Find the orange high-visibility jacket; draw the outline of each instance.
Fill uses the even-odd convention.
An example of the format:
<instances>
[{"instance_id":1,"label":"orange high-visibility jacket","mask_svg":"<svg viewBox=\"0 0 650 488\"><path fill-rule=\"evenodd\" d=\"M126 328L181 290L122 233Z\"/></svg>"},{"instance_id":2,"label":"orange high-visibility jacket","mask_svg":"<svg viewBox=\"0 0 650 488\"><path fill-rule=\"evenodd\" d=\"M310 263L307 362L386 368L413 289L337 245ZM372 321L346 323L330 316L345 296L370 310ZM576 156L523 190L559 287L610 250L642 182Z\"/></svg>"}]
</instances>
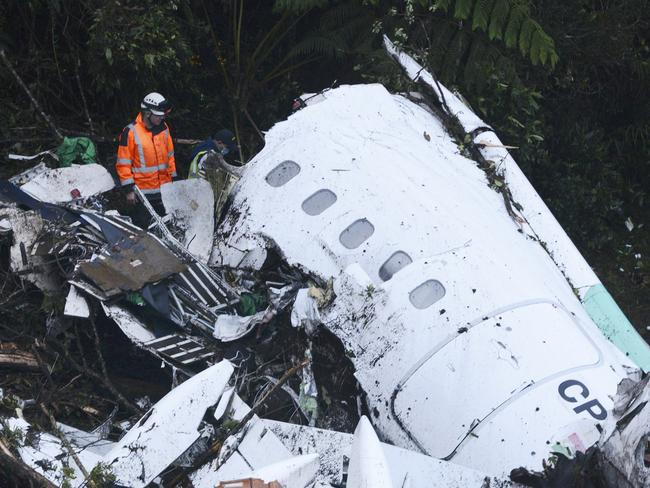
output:
<instances>
[{"instance_id":1,"label":"orange high-visibility jacket","mask_svg":"<svg viewBox=\"0 0 650 488\"><path fill-rule=\"evenodd\" d=\"M171 182L176 175L176 171L173 142L168 127L164 122L160 127L151 130L147 129L140 113L134 122L125 127L119 138L116 166L116 170L122 185L135 184L144 194L159 193L161 185Z\"/></svg>"}]
</instances>

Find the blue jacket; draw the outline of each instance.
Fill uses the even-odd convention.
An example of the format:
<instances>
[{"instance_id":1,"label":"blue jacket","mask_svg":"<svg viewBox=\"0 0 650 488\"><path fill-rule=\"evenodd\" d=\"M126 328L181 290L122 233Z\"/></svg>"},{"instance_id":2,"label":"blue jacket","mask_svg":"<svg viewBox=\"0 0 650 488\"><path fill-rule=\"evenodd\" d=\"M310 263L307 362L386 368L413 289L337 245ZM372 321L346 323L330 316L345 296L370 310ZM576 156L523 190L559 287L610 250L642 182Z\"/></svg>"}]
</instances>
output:
<instances>
[{"instance_id":1,"label":"blue jacket","mask_svg":"<svg viewBox=\"0 0 650 488\"><path fill-rule=\"evenodd\" d=\"M218 150L214 141L212 138L208 138L195 146L192 153L190 157L190 161L194 160L194 159L199 152L212 150L218 153Z\"/></svg>"}]
</instances>

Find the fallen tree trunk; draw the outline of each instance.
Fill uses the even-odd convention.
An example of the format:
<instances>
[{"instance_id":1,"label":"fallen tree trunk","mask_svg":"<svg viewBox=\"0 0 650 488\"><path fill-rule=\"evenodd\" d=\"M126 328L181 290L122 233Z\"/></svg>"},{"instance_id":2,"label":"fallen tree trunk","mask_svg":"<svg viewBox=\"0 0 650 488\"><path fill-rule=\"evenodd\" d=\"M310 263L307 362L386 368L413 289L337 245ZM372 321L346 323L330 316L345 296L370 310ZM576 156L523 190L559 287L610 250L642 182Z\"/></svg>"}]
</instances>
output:
<instances>
[{"instance_id":1,"label":"fallen tree trunk","mask_svg":"<svg viewBox=\"0 0 650 488\"><path fill-rule=\"evenodd\" d=\"M0 439L0 466L10 478L5 481L10 483L15 482L20 482L16 486L31 486L47 488L56 488L56 486L40 474L30 468L19 459L14 456L6 445Z\"/></svg>"},{"instance_id":2,"label":"fallen tree trunk","mask_svg":"<svg viewBox=\"0 0 650 488\"><path fill-rule=\"evenodd\" d=\"M39 370L39 365L37 359L33 353L16 349L0 349L0 368L5 368L34 371Z\"/></svg>"}]
</instances>

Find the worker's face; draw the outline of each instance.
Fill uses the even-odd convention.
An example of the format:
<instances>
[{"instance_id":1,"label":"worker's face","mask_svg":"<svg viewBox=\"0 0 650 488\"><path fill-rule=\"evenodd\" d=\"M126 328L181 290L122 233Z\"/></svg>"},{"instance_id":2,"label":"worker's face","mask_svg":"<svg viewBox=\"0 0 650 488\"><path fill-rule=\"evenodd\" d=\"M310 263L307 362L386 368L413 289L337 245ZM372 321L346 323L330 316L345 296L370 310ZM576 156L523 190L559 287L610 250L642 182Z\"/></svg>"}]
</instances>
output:
<instances>
[{"instance_id":1,"label":"worker's face","mask_svg":"<svg viewBox=\"0 0 650 488\"><path fill-rule=\"evenodd\" d=\"M157 115L151 114L150 119L153 126L156 127L160 125L163 121L165 117L164 115Z\"/></svg>"},{"instance_id":2,"label":"worker's face","mask_svg":"<svg viewBox=\"0 0 650 488\"><path fill-rule=\"evenodd\" d=\"M219 140L215 140L215 145L220 153L225 156L227 154L230 152L228 147L221 141Z\"/></svg>"},{"instance_id":3,"label":"worker's face","mask_svg":"<svg viewBox=\"0 0 650 488\"><path fill-rule=\"evenodd\" d=\"M151 128L160 126L163 121L165 117L164 115L154 115L154 114L150 112L146 112L143 116L145 123L148 128Z\"/></svg>"}]
</instances>

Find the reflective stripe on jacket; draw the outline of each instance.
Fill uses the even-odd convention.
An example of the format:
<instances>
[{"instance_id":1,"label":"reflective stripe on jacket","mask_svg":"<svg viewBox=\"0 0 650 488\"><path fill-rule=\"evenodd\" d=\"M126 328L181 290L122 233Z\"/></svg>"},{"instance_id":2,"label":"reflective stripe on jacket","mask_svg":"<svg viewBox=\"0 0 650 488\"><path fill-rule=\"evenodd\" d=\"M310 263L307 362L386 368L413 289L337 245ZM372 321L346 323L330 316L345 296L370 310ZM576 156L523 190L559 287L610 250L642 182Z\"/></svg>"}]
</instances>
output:
<instances>
[{"instance_id":1,"label":"reflective stripe on jacket","mask_svg":"<svg viewBox=\"0 0 650 488\"><path fill-rule=\"evenodd\" d=\"M205 178L205 171L203 167L203 161L208 154L209 154L210 150L204 150L198 152L192 160L189 167L188 175L188 179L198 178L201 177Z\"/></svg>"},{"instance_id":2,"label":"reflective stripe on jacket","mask_svg":"<svg viewBox=\"0 0 650 488\"><path fill-rule=\"evenodd\" d=\"M141 114L138 114L136 120L125 128L120 137L117 155L116 170L122 185L134 184L144 193L159 193L161 185L171 182L176 175L176 171L173 142L167 125L165 124L158 130L150 130L146 128Z\"/></svg>"}]
</instances>

